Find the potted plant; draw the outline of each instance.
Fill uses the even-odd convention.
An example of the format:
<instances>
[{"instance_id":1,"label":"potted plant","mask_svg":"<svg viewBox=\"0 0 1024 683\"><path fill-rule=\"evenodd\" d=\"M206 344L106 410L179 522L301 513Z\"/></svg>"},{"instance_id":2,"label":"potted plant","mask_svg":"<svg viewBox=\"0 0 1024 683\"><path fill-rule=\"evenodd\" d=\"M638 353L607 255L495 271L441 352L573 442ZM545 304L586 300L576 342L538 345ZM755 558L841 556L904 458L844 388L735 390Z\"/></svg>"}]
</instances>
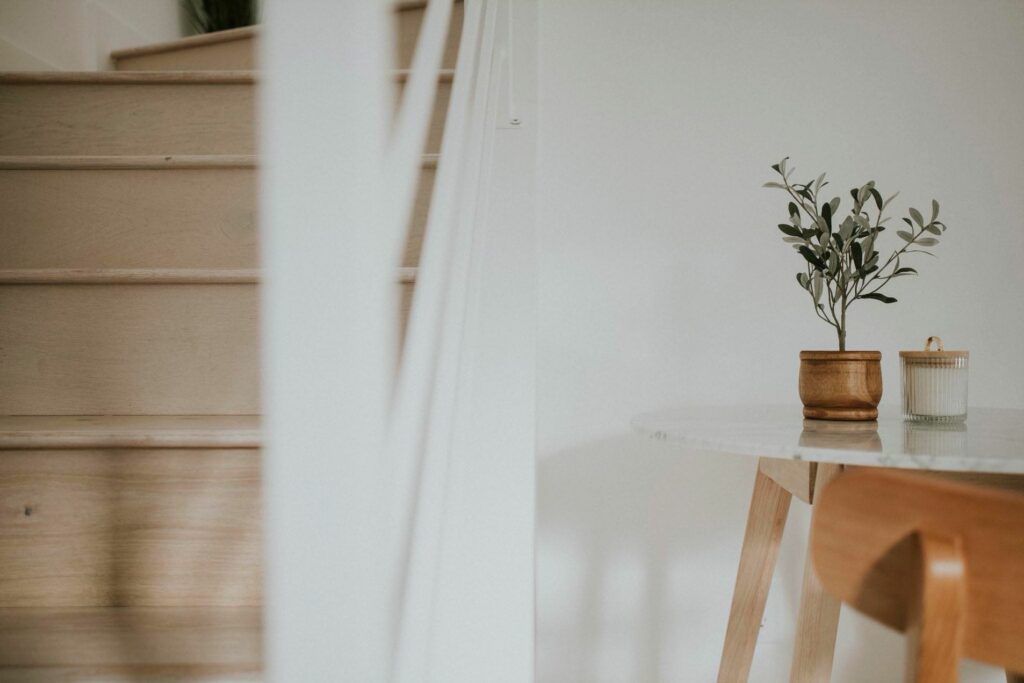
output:
<instances>
[{"instance_id":1,"label":"potted plant","mask_svg":"<svg viewBox=\"0 0 1024 683\"><path fill-rule=\"evenodd\" d=\"M871 420L877 418L877 408L882 392L880 351L848 351L846 347L848 310L858 300L871 300L889 304L898 300L880 292L892 279L915 274L916 269L903 265L904 256L919 253L931 254L925 249L936 245L947 227L938 220L939 204L933 199L929 221L916 209L911 207L903 220L907 228L896 231L903 244L883 261L877 248L879 235L886 230L886 210L899 193L883 199L873 180L850 190L853 205L845 215L840 215L841 197L824 200L821 193L828 184L824 173L806 183L791 182L795 169L787 167L788 157L772 167L780 178L764 186L781 190L788 195L788 222L777 225L784 238L801 256L804 268L796 274L796 282L808 294L816 315L836 330L838 351L801 351L799 390L805 417L814 419Z\"/></svg>"}]
</instances>

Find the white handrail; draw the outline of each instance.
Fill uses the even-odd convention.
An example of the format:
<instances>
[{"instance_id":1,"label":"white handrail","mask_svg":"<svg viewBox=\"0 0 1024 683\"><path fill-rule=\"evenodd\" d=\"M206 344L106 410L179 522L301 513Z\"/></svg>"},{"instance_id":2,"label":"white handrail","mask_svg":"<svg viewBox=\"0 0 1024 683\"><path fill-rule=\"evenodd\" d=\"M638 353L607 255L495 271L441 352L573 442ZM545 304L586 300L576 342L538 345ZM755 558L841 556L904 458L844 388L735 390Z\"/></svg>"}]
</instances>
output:
<instances>
[{"instance_id":1,"label":"white handrail","mask_svg":"<svg viewBox=\"0 0 1024 683\"><path fill-rule=\"evenodd\" d=\"M386 207L387 215L385 224L392 227L391 234L395 236L394 249L396 255L401 253L407 226L412 214L420 168L420 159L424 151L435 101L454 0L429 0L416 44L408 78L396 118L396 124L385 156L385 175L394 194Z\"/></svg>"},{"instance_id":2,"label":"white handrail","mask_svg":"<svg viewBox=\"0 0 1024 683\"><path fill-rule=\"evenodd\" d=\"M448 481L448 460L454 428L466 304L469 293L473 232L481 204L480 180L496 110L496 91L492 86L497 0L466 0L464 25L435 186L428 215L426 232L389 430L388 454L398 495L395 529L399 544L395 566L405 571L395 579L400 587L396 609L397 628L393 680L401 683L422 680L427 674L440 543Z\"/></svg>"}]
</instances>

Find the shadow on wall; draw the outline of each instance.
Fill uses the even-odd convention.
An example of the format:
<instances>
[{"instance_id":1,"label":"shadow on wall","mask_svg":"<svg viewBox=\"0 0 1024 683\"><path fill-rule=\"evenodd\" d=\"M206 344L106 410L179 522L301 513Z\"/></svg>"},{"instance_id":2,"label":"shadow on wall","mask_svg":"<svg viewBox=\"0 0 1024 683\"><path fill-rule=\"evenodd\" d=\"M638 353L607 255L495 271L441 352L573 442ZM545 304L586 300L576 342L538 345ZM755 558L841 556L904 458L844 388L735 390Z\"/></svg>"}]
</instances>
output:
<instances>
[{"instance_id":1,"label":"shadow on wall","mask_svg":"<svg viewBox=\"0 0 1024 683\"><path fill-rule=\"evenodd\" d=\"M538 463L537 567L538 613L538 681L621 681L648 682L674 680L713 681L716 674L754 472L751 459L715 454L686 454L669 446L626 435L557 452ZM780 582L776 589L788 612L797 611L799 581ZM802 556L780 558L780 571L798 577Z\"/></svg>"},{"instance_id":2,"label":"shadow on wall","mask_svg":"<svg viewBox=\"0 0 1024 683\"><path fill-rule=\"evenodd\" d=\"M686 453L668 445L625 434L557 452L538 461L537 558L537 683L651 683L667 681L715 681L755 469L753 459L709 453ZM805 555L809 508L794 500L753 666L751 681L787 681ZM860 683L900 679L903 661L903 642L900 636L844 608L833 676L834 683ZM966 663L961 668L961 681L976 683L1002 681L1001 674L992 668Z\"/></svg>"}]
</instances>

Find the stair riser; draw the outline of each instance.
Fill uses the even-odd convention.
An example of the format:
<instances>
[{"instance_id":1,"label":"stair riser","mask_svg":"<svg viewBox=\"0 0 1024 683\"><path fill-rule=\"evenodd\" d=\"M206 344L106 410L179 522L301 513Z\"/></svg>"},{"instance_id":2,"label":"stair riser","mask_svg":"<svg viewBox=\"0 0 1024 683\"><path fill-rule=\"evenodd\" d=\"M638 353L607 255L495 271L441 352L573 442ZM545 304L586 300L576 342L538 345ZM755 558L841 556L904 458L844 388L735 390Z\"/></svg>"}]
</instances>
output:
<instances>
[{"instance_id":1,"label":"stair riser","mask_svg":"<svg viewBox=\"0 0 1024 683\"><path fill-rule=\"evenodd\" d=\"M255 136L253 130L255 86L251 84L224 83L199 85L182 83L147 84L131 83L86 84L80 83L1 83L0 88L0 155L246 155L255 153ZM451 90L451 81L444 81L438 84L438 94L431 120L425 153L439 153L445 115ZM400 98L404 83L395 82L396 98Z\"/></svg>"},{"instance_id":2,"label":"stair riser","mask_svg":"<svg viewBox=\"0 0 1024 683\"><path fill-rule=\"evenodd\" d=\"M5 244L0 253L0 269L36 268L254 268L258 266L256 172L253 168L227 168L219 169L103 170L0 170L0 230Z\"/></svg>"},{"instance_id":3,"label":"stair riser","mask_svg":"<svg viewBox=\"0 0 1024 683\"><path fill-rule=\"evenodd\" d=\"M0 285L0 399L0 414L104 415L189 414L259 414L257 285Z\"/></svg>"},{"instance_id":4,"label":"stair riser","mask_svg":"<svg viewBox=\"0 0 1024 683\"><path fill-rule=\"evenodd\" d=\"M228 607L259 606L261 601L260 496L260 458L258 450L122 450L98 451L4 451L0 461L0 608L129 607Z\"/></svg>"},{"instance_id":5,"label":"stair riser","mask_svg":"<svg viewBox=\"0 0 1024 683\"><path fill-rule=\"evenodd\" d=\"M183 83L122 83L0 83L0 155L82 155L253 154L256 148L253 128L255 87L251 84L228 83L201 84Z\"/></svg>"},{"instance_id":6,"label":"stair riser","mask_svg":"<svg viewBox=\"0 0 1024 683\"><path fill-rule=\"evenodd\" d=\"M204 70L252 70L257 68L257 60L259 39L256 35L240 39L211 43L158 52L116 58L116 69L122 71ZM397 46L396 63L398 68L409 68L425 12L424 8L401 9L395 13ZM443 61L444 68L454 68L463 21L463 2L454 4L450 34L447 41Z\"/></svg>"},{"instance_id":7,"label":"stair riser","mask_svg":"<svg viewBox=\"0 0 1024 683\"><path fill-rule=\"evenodd\" d=\"M0 612L0 667L74 667L73 673L81 672L81 667L147 667L138 673L144 677L127 680L143 681L161 667L187 667L196 674L215 675L217 668L231 672L258 669L261 658L260 611L246 608L231 610L178 610L165 608L156 610L110 611L106 615L82 609L56 613L41 610L24 613ZM192 680L178 675L185 672L166 671L162 683ZM8 671L0 668L0 681L17 681L21 679L6 676ZM122 680L97 677L88 681ZM31 680L54 681L51 677ZM79 678L58 679L78 682Z\"/></svg>"}]
</instances>

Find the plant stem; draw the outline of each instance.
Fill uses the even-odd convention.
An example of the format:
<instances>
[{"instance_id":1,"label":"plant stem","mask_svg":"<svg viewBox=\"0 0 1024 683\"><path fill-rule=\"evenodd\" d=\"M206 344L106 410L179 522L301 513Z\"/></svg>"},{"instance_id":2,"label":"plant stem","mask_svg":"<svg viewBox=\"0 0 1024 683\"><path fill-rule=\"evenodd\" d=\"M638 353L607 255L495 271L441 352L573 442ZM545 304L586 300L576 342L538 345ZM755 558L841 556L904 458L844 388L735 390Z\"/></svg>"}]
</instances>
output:
<instances>
[{"instance_id":1,"label":"plant stem","mask_svg":"<svg viewBox=\"0 0 1024 683\"><path fill-rule=\"evenodd\" d=\"M844 289L841 305L841 319L837 329L839 337L839 351L844 352L846 349L846 320L847 298L846 293Z\"/></svg>"}]
</instances>

